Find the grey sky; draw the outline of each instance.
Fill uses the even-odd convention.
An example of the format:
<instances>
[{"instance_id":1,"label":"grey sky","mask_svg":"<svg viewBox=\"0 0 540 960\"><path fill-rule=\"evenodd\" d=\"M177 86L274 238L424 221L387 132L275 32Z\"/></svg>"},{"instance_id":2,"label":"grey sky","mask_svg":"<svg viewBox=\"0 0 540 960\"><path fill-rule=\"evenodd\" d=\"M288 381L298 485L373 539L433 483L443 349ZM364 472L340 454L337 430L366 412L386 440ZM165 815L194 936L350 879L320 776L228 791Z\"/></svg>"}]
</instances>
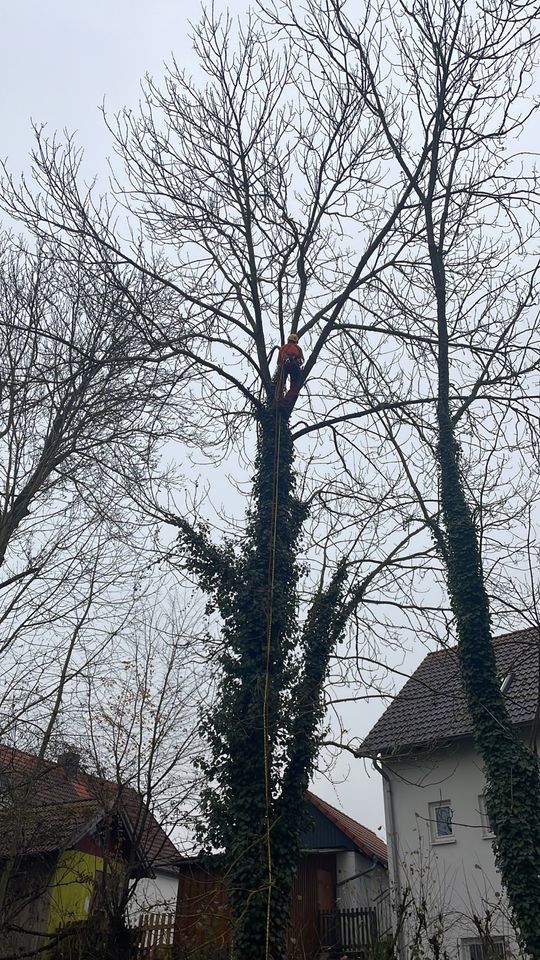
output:
<instances>
[{"instance_id":1,"label":"grey sky","mask_svg":"<svg viewBox=\"0 0 540 960\"><path fill-rule=\"evenodd\" d=\"M194 61L191 49L189 20L198 20L201 5L195 0L95 0L91 3L78 0L3 0L0 21L0 68L2 96L2 137L0 156L8 158L10 168L15 174L28 166L28 155L32 145L31 122L46 123L50 132L67 130L76 133L77 143L85 150L87 175L104 172L111 145L99 109L104 97L108 112L113 113L125 105L135 107L139 97L141 77L147 72L159 78L172 50L178 62L189 70ZM375 829L383 823L382 792L378 775L367 776L361 763L344 758L337 771L338 778L345 781L335 786L319 778L314 788L330 802L341 803L348 813ZM383 707L379 699L368 705L362 703L348 710L347 721L351 735L365 733ZM232 12L242 13L248 5L242 0L236 0L228 5ZM418 651L413 659L417 663L424 651Z\"/></svg>"},{"instance_id":2,"label":"grey sky","mask_svg":"<svg viewBox=\"0 0 540 960\"><path fill-rule=\"evenodd\" d=\"M110 150L99 109L105 96L108 109L114 111L125 105L135 106L138 99L140 79L146 71L158 76L173 49L179 63L190 61L189 21L198 19L201 4L193 0L95 0L91 4L73 0L21 0L16 4L3 0L0 24L0 66L2 97L2 156L9 155L13 170L24 164L32 142L30 120L47 123L50 129L78 131L78 140L85 150L89 168L103 167L103 156ZM239 11L244 6L236 0Z\"/></svg>"}]
</instances>

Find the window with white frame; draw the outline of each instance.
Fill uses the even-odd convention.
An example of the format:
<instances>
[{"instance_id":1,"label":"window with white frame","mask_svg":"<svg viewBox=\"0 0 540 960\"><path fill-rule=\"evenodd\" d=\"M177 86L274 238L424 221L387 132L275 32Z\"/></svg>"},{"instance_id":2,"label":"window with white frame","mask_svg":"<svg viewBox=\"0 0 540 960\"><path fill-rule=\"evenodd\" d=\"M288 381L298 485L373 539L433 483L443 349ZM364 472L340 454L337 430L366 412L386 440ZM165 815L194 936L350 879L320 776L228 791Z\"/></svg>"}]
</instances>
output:
<instances>
[{"instance_id":1,"label":"window with white frame","mask_svg":"<svg viewBox=\"0 0 540 960\"><path fill-rule=\"evenodd\" d=\"M495 834L494 826L487 810L485 795L480 795L478 799L482 829L482 833L485 838L493 838Z\"/></svg>"},{"instance_id":2,"label":"window with white frame","mask_svg":"<svg viewBox=\"0 0 540 960\"><path fill-rule=\"evenodd\" d=\"M507 954L505 938L500 936L491 936L483 939L477 938L469 938L461 941L461 960L505 960Z\"/></svg>"},{"instance_id":3,"label":"window with white frame","mask_svg":"<svg viewBox=\"0 0 540 960\"><path fill-rule=\"evenodd\" d=\"M446 800L435 803L429 804L429 815L432 839L434 843L450 842L455 840L453 828L453 812L450 800Z\"/></svg>"}]
</instances>

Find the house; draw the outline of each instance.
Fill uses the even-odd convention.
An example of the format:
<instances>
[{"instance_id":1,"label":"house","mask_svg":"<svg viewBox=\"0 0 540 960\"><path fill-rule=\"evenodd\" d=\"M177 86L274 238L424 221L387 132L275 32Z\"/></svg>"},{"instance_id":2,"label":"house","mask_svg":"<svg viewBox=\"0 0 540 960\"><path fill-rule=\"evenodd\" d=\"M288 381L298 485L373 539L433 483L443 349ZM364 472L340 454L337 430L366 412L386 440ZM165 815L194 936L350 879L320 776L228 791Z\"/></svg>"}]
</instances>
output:
<instances>
[{"instance_id":1,"label":"house","mask_svg":"<svg viewBox=\"0 0 540 960\"><path fill-rule=\"evenodd\" d=\"M351 954L384 936L391 927L389 910L386 843L373 832L311 792L306 792L311 823L302 837L302 855L291 899L291 916L288 949L289 960L313 960L321 954L321 950L332 951L341 957L345 951ZM202 948L211 949L212 957L228 956L227 949L230 939L230 921L222 870L218 856L204 860L197 858L183 861L180 872L177 918L177 946L188 954Z\"/></svg>"},{"instance_id":2,"label":"house","mask_svg":"<svg viewBox=\"0 0 540 960\"><path fill-rule=\"evenodd\" d=\"M398 905L408 897L413 899L400 935L401 956L407 956L407 948L419 928L419 907L426 920L423 938L434 937L450 957L466 960L482 960L488 954L507 957L516 951L516 941L493 852L493 835L484 804L485 780L481 761L473 743L472 726L465 699L455 647L428 654L362 743L364 753L373 758L383 777L390 874L393 896ZM498 671L511 720L525 738L537 727L540 639L536 630L528 629L494 638L494 647Z\"/></svg>"},{"instance_id":3,"label":"house","mask_svg":"<svg viewBox=\"0 0 540 960\"><path fill-rule=\"evenodd\" d=\"M4 929L0 938L0 957L27 953L44 945L46 936L69 924L83 921L98 908L106 888L108 896L118 887L118 897L138 880L147 884L145 895L161 910L163 894L176 901L178 851L136 791L101 779L80 769L78 754L67 752L54 763L13 748L0 745L0 894Z\"/></svg>"}]
</instances>

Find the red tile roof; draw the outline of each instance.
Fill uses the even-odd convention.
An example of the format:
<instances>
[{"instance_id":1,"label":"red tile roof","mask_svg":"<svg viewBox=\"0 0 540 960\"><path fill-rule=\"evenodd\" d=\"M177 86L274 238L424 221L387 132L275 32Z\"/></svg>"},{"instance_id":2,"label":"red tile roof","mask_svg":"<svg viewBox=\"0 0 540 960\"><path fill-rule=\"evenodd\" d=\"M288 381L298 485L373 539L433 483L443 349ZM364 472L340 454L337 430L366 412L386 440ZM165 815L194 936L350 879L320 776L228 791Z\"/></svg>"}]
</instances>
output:
<instances>
[{"instance_id":1,"label":"red tile roof","mask_svg":"<svg viewBox=\"0 0 540 960\"><path fill-rule=\"evenodd\" d=\"M466 704L456 647L429 653L368 734L362 745L367 754L395 755L440 742L472 735L472 723ZM493 643L499 677L512 676L504 693L510 718L515 725L532 723L536 716L539 682L540 637L536 629L530 628L494 638Z\"/></svg>"},{"instance_id":2,"label":"red tile roof","mask_svg":"<svg viewBox=\"0 0 540 960\"><path fill-rule=\"evenodd\" d=\"M310 791L306 791L306 797L313 806L325 816L354 843L357 848L368 857L375 858L387 867L388 862L387 844L372 831L330 804L318 797Z\"/></svg>"},{"instance_id":3,"label":"red tile roof","mask_svg":"<svg viewBox=\"0 0 540 960\"><path fill-rule=\"evenodd\" d=\"M121 813L144 859L152 868L175 865L180 857L179 852L137 792L131 788L104 780L80 770L71 775L59 764L45 759L40 768L34 755L0 744L0 793L6 778L8 799L12 798L15 805L21 802L24 790L29 789L28 808L22 828L25 832L25 852L45 852L60 849L68 849L101 819L112 811ZM8 806L4 805L0 813L0 851L5 850L13 833L12 815Z\"/></svg>"},{"instance_id":4,"label":"red tile roof","mask_svg":"<svg viewBox=\"0 0 540 960\"><path fill-rule=\"evenodd\" d=\"M81 838L90 832L103 818L103 810L90 801L84 801L77 804L63 804L53 807L31 805L23 809L19 806L15 811L9 806L0 811L0 856L5 856L14 852L26 856L49 853L53 851L74 849Z\"/></svg>"}]
</instances>

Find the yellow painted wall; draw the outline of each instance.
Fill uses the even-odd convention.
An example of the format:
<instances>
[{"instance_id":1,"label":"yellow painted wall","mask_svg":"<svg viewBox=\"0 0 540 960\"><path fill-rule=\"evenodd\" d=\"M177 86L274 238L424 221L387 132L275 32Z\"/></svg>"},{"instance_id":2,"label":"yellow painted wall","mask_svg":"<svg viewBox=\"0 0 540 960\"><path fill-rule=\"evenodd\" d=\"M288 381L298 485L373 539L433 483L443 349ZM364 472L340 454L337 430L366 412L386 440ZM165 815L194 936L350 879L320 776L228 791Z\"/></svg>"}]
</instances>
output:
<instances>
[{"instance_id":1,"label":"yellow painted wall","mask_svg":"<svg viewBox=\"0 0 540 960\"><path fill-rule=\"evenodd\" d=\"M71 922L83 920L87 917L93 890L96 871L103 869L103 859L94 855L77 851L65 851L59 856L51 888L51 894L48 927L48 932L52 933L62 926Z\"/></svg>"}]
</instances>

